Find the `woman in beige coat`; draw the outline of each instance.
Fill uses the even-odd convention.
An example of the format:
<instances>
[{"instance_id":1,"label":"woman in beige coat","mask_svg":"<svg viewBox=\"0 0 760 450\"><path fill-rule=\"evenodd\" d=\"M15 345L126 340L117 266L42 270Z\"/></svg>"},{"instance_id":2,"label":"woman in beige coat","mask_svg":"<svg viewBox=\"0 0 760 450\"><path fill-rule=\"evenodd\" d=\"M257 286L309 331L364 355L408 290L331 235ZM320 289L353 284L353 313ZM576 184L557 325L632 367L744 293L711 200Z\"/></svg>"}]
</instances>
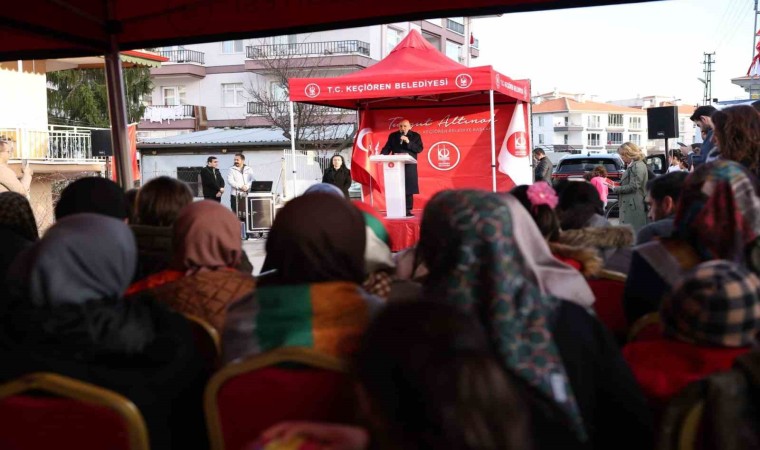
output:
<instances>
[{"instance_id":1,"label":"woman in beige coat","mask_svg":"<svg viewBox=\"0 0 760 450\"><path fill-rule=\"evenodd\" d=\"M627 167L621 179L619 186L613 188L612 192L619 195L620 215L620 224L631 225L636 233L647 224L647 213L645 208L646 186L648 179L648 172L642 151L637 145L627 141L619 147L618 152Z\"/></svg>"}]
</instances>

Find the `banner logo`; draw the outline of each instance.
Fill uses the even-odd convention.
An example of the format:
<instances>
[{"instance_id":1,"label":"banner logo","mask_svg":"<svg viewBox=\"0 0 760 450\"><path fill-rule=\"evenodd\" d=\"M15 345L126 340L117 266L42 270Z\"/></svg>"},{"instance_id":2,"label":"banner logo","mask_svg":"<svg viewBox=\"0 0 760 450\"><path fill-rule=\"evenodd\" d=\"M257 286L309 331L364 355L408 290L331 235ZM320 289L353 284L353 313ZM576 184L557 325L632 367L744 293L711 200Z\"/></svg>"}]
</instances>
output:
<instances>
[{"instance_id":1,"label":"banner logo","mask_svg":"<svg viewBox=\"0 0 760 450\"><path fill-rule=\"evenodd\" d=\"M319 96L320 92L320 87L315 83L310 83L305 87L304 92L307 97L312 98Z\"/></svg>"},{"instance_id":2,"label":"banner logo","mask_svg":"<svg viewBox=\"0 0 760 450\"><path fill-rule=\"evenodd\" d=\"M528 155L526 133L522 131L518 131L510 135L507 141L507 148L510 153L516 157L527 157Z\"/></svg>"},{"instance_id":3,"label":"banner logo","mask_svg":"<svg viewBox=\"0 0 760 450\"><path fill-rule=\"evenodd\" d=\"M461 157L460 151L456 145L450 142L444 141L440 141L431 146L428 152L428 160L432 168L441 171L446 171L454 169L459 164Z\"/></svg>"},{"instance_id":4,"label":"banner logo","mask_svg":"<svg viewBox=\"0 0 760 450\"><path fill-rule=\"evenodd\" d=\"M498 73L496 73L495 78L496 85L497 87L500 86L500 74Z\"/></svg>"},{"instance_id":5,"label":"banner logo","mask_svg":"<svg viewBox=\"0 0 760 450\"><path fill-rule=\"evenodd\" d=\"M461 89L465 89L471 86L472 82L473 82L472 77L468 74L459 74L455 79L455 84Z\"/></svg>"}]
</instances>

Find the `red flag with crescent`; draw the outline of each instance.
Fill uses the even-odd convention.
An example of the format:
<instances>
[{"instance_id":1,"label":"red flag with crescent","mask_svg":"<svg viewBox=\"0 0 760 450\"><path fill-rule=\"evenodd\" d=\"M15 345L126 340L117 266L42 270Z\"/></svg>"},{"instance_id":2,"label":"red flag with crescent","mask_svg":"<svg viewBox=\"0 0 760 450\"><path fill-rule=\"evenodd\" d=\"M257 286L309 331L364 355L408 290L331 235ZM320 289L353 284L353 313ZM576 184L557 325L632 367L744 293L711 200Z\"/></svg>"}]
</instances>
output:
<instances>
[{"instance_id":1,"label":"red flag with crescent","mask_svg":"<svg viewBox=\"0 0 760 450\"><path fill-rule=\"evenodd\" d=\"M353 180L367 187L371 185L373 190L381 192L380 186L374 175L375 169L369 161L369 156L380 153L380 142L373 136L371 111L363 111L361 114L359 130L354 143L351 162L351 173Z\"/></svg>"}]
</instances>

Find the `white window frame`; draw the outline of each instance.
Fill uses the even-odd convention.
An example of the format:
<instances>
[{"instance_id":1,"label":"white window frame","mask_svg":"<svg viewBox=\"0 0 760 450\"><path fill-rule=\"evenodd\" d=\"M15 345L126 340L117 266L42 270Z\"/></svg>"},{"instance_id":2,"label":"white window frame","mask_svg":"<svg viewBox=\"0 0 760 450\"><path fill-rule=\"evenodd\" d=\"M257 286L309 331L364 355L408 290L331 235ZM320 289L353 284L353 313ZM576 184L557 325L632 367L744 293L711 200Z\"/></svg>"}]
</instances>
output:
<instances>
[{"instance_id":1,"label":"white window frame","mask_svg":"<svg viewBox=\"0 0 760 450\"><path fill-rule=\"evenodd\" d=\"M186 93L185 86L161 86L161 105L169 106L186 105ZM167 103L167 99L166 92L171 91L173 92L172 97L176 101L171 104Z\"/></svg>"},{"instance_id":2,"label":"white window frame","mask_svg":"<svg viewBox=\"0 0 760 450\"><path fill-rule=\"evenodd\" d=\"M587 128L592 128L597 129L601 128L601 116L599 115L589 115L587 118Z\"/></svg>"},{"instance_id":3,"label":"white window frame","mask_svg":"<svg viewBox=\"0 0 760 450\"><path fill-rule=\"evenodd\" d=\"M245 52L245 46L243 40L231 40L229 41L223 41L221 44L221 54L239 54ZM231 42L231 51L227 51L224 46L227 45ZM238 47L238 42L240 47L239 51L236 47Z\"/></svg>"},{"instance_id":4,"label":"white window frame","mask_svg":"<svg viewBox=\"0 0 760 450\"><path fill-rule=\"evenodd\" d=\"M224 83L221 85L222 89L222 107L240 107L245 106L245 90L242 83ZM233 104L227 104L226 99L226 95L228 91L232 93Z\"/></svg>"},{"instance_id":5,"label":"white window frame","mask_svg":"<svg viewBox=\"0 0 760 450\"><path fill-rule=\"evenodd\" d=\"M608 134L607 132L608 141L608 145L622 145L624 136L623 132L609 132ZM619 135L619 140L617 140L617 141L613 139L613 135Z\"/></svg>"},{"instance_id":6,"label":"white window frame","mask_svg":"<svg viewBox=\"0 0 760 450\"><path fill-rule=\"evenodd\" d=\"M632 133L630 134L629 135L629 139L628 141L633 143L640 147L641 143L641 135L636 133Z\"/></svg>"},{"instance_id":7,"label":"white window frame","mask_svg":"<svg viewBox=\"0 0 760 450\"><path fill-rule=\"evenodd\" d=\"M640 130L641 128L641 117L631 116L633 117L629 117L629 128L631 129L635 129Z\"/></svg>"},{"instance_id":8,"label":"white window frame","mask_svg":"<svg viewBox=\"0 0 760 450\"><path fill-rule=\"evenodd\" d=\"M623 114L608 114L608 126L613 127L623 127L624 125L624 118ZM616 121L613 124L613 117L617 118L618 117L620 118L620 122Z\"/></svg>"},{"instance_id":9,"label":"white window frame","mask_svg":"<svg viewBox=\"0 0 760 450\"><path fill-rule=\"evenodd\" d=\"M540 127L544 126L544 117L543 115L539 115L538 118L538 126L540 126Z\"/></svg>"},{"instance_id":10,"label":"white window frame","mask_svg":"<svg viewBox=\"0 0 760 450\"><path fill-rule=\"evenodd\" d=\"M446 47L445 52L446 56L453 60L458 62L463 63L463 46L457 42L446 39ZM451 55L455 48L456 55Z\"/></svg>"},{"instance_id":11,"label":"white window frame","mask_svg":"<svg viewBox=\"0 0 760 450\"><path fill-rule=\"evenodd\" d=\"M539 141L538 143L543 145L544 143L544 136L543 134L539 134L538 137L539 138L538 141Z\"/></svg>"},{"instance_id":12,"label":"white window frame","mask_svg":"<svg viewBox=\"0 0 760 450\"><path fill-rule=\"evenodd\" d=\"M602 145L600 137L601 139L600 133L587 133L587 145L597 147ZM593 139L592 136L596 136Z\"/></svg>"},{"instance_id":13,"label":"white window frame","mask_svg":"<svg viewBox=\"0 0 760 450\"><path fill-rule=\"evenodd\" d=\"M385 54L386 56L403 40L404 36L404 31L393 27L388 26L386 33L386 45Z\"/></svg>"}]
</instances>

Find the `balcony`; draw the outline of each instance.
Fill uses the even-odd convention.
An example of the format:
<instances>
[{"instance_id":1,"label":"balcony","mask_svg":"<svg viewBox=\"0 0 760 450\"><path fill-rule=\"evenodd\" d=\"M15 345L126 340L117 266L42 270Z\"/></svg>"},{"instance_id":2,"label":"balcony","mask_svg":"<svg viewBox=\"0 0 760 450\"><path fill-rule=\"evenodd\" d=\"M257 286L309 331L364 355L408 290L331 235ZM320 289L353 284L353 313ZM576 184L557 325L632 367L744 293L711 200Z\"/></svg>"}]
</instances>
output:
<instances>
[{"instance_id":1,"label":"balcony","mask_svg":"<svg viewBox=\"0 0 760 450\"><path fill-rule=\"evenodd\" d=\"M165 121L170 122L185 119L191 119L195 117L194 109L195 105L154 105L146 107L142 120L156 123Z\"/></svg>"},{"instance_id":2,"label":"balcony","mask_svg":"<svg viewBox=\"0 0 760 450\"><path fill-rule=\"evenodd\" d=\"M247 102L247 114L253 116L263 116L272 117L288 115L289 113L289 106L287 101L276 101L272 102ZM321 106L314 106L313 112L319 115L339 115L344 116L349 115L353 115L353 111L340 108Z\"/></svg>"},{"instance_id":3,"label":"balcony","mask_svg":"<svg viewBox=\"0 0 760 450\"><path fill-rule=\"evenodd\" d=\"M473 39L472 44L469 46L474 49L479 49L479 39Z\"/></svg>"},{"instance_id":4,"label":"balcony","mask_svg":"<svg viewBox=\"0 0 760 450\"><path fill-rule=\"evenodd\" d=\"M370 44L362 41L354 40L339 41L311 42L286 44L259 45L246 47L246 55L248 59L258 60L265 59L275 59L297 57L344 55L357 55L370 56Z\"/></svg>"},{"instance_id":5,"label":"balcony","mask_svg":"<svg viewBox=\"0 0 760 450\"><path fill-rule=\"evenodd\" d=\"M569 122L571 123L556 122L553 126L555 132L576 131L583 131L583 127L582 124Z\"/></svg>"},{"instance_id":6,"label":"balcony","mask_svg":"<svg viewBox=\"0 0 760 450\"><path fill-rule=\"evenodd\" d=\"M194 63L202 65L205 63L205 54L202 52L184 49L180 49L178 50L158 50L159 54L164 57L169 58L169 62L174 63Z\"/></svg>"},{"instance_id":7,"label":"balcony","mask_svg":"<svg viewBox=\"0 0 760 450\"><path fill-rule=\"evenodd\" d=\"M0 135L15 141L14 152L10 159L25 159L35 161L41 161L87 163L102 162L104 158L92 157L92 142L91 133L94 128L88 128L50 125L47 130L32 130L20 128L0 128Z\"/></svg>"},{"instance_id":8,"label":"balcony","mask_svg":"<svg viewBox=\"0 0 760 450\"><path fill-rule=\"evenodd\" d=\"M464 35L464 25L450 19L446 19L446 28L452 31L461 35Z\"/></svg>"}]
</instances>

